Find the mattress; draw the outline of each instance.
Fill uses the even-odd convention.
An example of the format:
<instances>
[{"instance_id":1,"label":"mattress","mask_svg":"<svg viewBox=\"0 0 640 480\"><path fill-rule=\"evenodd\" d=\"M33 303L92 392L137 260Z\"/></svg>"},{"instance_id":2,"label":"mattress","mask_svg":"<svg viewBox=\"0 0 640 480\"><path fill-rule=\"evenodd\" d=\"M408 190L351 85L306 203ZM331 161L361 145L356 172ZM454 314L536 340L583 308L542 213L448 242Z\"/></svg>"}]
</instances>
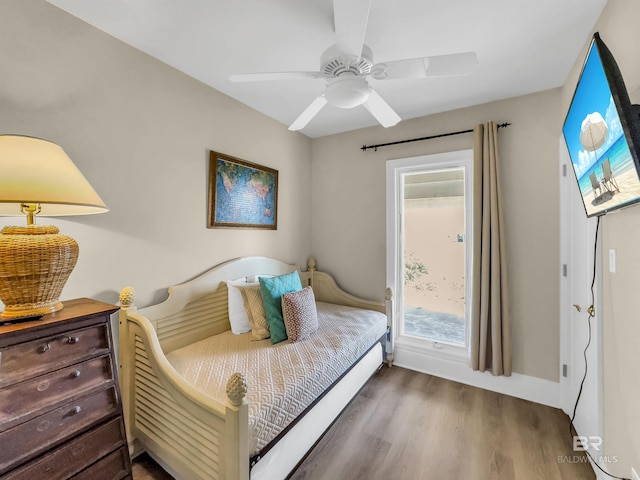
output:
<instances>
[{"instance_id":1,"label":"mattress","mask_svg":"<svg viewBox=\"0 0 640 480\"><path fill-rule=\"evenodd\" d=\"M251 333L236 335L229 332L207 338L169 353L167 359L179 374L196 389L224 404L228 401L225 390L227 381L233 373L238 372L244 374L247 382L247 400L249 407L249 431L251 456L256 455L275 438L345 372L386 332L387 324L386 316L379 312L317 302L319 329L307 339L297 342L286 341L272 346L270 339L258 341L252 340Z\"/></svg>"}]
</instances>

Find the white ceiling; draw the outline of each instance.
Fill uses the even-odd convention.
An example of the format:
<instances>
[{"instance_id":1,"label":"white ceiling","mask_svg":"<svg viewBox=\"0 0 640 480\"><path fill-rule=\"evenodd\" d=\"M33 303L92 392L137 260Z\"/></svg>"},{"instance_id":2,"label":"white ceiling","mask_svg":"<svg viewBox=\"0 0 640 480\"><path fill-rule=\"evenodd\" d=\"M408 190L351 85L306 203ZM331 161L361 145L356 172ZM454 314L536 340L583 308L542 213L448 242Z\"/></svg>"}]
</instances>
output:
<instances>
[{"instance_id":1,"label":"white ceiling","mask_svg":"<svg viewBox=\"0 0 640 480\"><path fill-rule=\"evenodd\" d=\"M470 51L477 52L479 65L471 76L401 80L371 81L371 85L404 120L561 86L585 44L607 0L373 0L365 40L373 51L375 63L386 61ZM106 32L288 126L324 89L324 79L231 83L227 77L234 73L274 71L318 71L321 53L333 43L333 0L47 0L53 4ZM301 131L311 138L376 125L376 120L361 106L347 110L328 105Z\"/></svg>"}]
</instances>

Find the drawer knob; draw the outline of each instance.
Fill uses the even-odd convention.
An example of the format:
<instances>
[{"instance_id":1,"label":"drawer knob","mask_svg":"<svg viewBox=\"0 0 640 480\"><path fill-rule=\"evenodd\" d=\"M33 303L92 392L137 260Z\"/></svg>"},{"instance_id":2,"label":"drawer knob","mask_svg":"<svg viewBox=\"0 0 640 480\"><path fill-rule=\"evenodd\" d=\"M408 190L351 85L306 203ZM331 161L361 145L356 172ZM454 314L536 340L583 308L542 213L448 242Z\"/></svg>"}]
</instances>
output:
<instances>
[{"instance_id":1,"label":"drawer knob","mask_svg":"<svg viewBox=\"0 0 640 480\"><path fill-rule=\"evenodd\" d=\"M46 343L38 348L38 352L40 353L44 353L51 349L49 343Z\"/></svg>"},{"instance_id":2,"label":"drawer knob","mask_svg":"<svg viewBox=\"0 0 640 480\"><path fill-rule=\"evenodd\" d=\"M75 406L77 407L74 407L71 413L75 415L75 414L79 414L82 410L80 406Z\"/></svg>"},{"instance_id":3,"label":"drawer knob","mask_svg":"<svg viewBox=\"0 0 640 480\"><path fill-rule=\"evenodd\" d=\"M68 337L68 343L71 344L79 343L80 339L79 337Z\"/></svg>"},{"instance_id":4,"label":"drawer knob","mask_svg":"<svg viewBox=\"0 0 640 480\"><path fill-rule=\"evenodd\" d=\"M71 375L71 377L76 378L80 377L81 375L81 371L79 370L74 371Z\"/></svg>"}]
</instances>

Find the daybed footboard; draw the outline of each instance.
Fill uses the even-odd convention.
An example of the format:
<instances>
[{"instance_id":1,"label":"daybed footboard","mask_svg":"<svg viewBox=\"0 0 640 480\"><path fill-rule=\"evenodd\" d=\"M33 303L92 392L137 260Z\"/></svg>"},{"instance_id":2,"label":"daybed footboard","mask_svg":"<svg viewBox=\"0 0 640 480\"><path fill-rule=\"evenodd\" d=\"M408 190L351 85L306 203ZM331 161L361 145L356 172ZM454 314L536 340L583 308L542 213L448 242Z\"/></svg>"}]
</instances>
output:
<instances>
[{"instance_id":1,"label":"daybed footboard","mask_svg":"<svg viewBox=\"0 0 640 480\"><path fill-rule=\"evenodd\" d=\"M333 277L327 273L316 271L316 263L314 259L309 259L308 264L308 271L303 273L301 276L314 290L316 300L324 302L378 311L387 315L388 329L385 345L384 343L383 360L387 362L388 366L392 366L393 361L394 341L392 332L395 321L395 309L393 299L393 293L390 287L385 290L385 302L381 303L356 297L341 289L336 283Z\"/></svg>"},{"instance_id":2,"label":"daybed footboard","mask_svg":"<svg viewBox=\"0 0 640 480\"><path fill-rule=\"evenodd\" d=\"M228 390L231 398L225 406L205 396L185 383L165 358L152 326L148 319L135 313L137 308L123 303L120 315L120 327L121 363L131 367L122 369L123 404L130 447L134 455L137 447L131 439L139 439L148 453L171 474L180 479L249 479L248 450L248 407L242 389Z\"/></svg>"}]
</instances>

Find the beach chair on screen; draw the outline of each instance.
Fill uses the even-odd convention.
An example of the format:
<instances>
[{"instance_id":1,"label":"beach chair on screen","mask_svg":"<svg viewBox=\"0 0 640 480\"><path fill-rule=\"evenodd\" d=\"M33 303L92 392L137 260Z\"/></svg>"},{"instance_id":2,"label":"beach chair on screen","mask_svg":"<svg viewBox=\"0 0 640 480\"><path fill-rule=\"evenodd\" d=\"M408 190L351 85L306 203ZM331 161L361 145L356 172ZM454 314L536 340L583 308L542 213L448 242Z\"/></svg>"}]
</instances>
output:
<instances>
[{"instance_id":1,"label":"beach chair on screen","mask_svg":"<svg viewBox=\"0 0 640 480\"><path fill-rule=\"evenodd\" d=\"M613 191L620 192L620 190L615 178L614 174L612 172L609 158L607 158L602 164L603 177L602 184L608 191L613 192Z\"/></svg>"},{"instance_id":2,"label":"beach chair on screen","mask_svg":"<svg viewBox=\"0 0 640 480\"><path fill-rule=\"evenodd\" d=\"M589 176L591 183L592 188L594 193L594 197L597 199L602 193L602 189L600 181L597 180L595 173L591 173Z\"/></svg>"}]
</instances>

